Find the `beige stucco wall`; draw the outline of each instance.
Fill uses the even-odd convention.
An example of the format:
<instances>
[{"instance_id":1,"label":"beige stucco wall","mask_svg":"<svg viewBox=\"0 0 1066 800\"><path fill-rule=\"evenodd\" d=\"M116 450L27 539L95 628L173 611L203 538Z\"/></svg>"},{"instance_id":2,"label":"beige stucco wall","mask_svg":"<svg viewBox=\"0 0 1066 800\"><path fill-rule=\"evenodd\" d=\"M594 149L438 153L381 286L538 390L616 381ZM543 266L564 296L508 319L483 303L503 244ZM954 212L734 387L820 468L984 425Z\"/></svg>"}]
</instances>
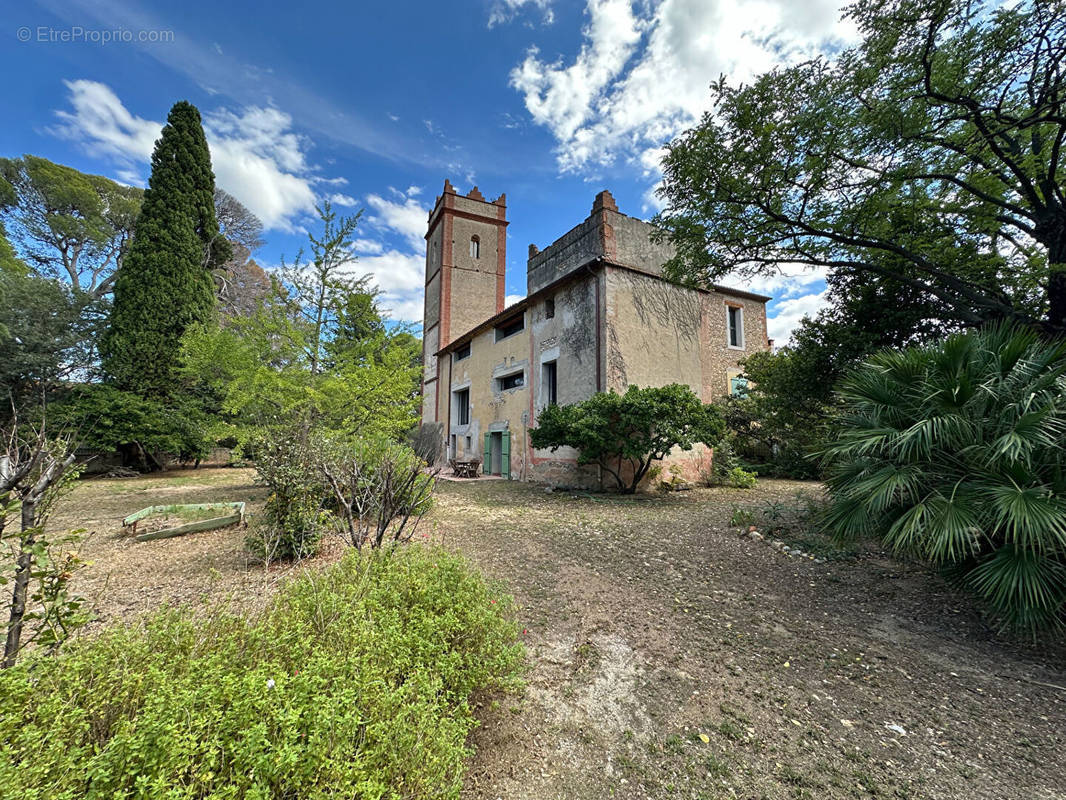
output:
<instances>
[{"instance_id":1,"label":"beige stucco wall","mask_svg":"<svg viewBox=\"0 0 1066 800\"><path fill-rule=\"evenodd\" d=\"M603 280L602 272L590 273L562 287L551 295L540 297L532 304L529 314L531 321L531 362L534 366L532 422L529 427L535 427L537 415L548 403L543 364L555 361L557 374L557 403L564 405L584 401L602 387L602 363L598 356L602 317L601 303ZM560 448L556 451L531 449L527 456L527 479L559 485L593 486L598 484L598 474L594 468L577 466L577 452L571 448ZM547 312L549 299L554 302L554 317L548 318Z\"/></svg>"},{"instance_id":2,"label":"beige stucco wall","mask_svg":"<svg viewBox=\"0 0 1066 800\"><path fill-rule=\"evenodd\" d=\"M478 333L472 340L470 357L457 361L452 353L441 359L441 388L438 403L439 419L446 420L445 427L446 444L450 447L454 435L457 452L449 451L451 455L478 457L483 455L484 433L492 431L509 431L511 435L511 474L516 480L524 477L527 450L526 429L529 419L530 377L530 331L527 314L526 329L499 342L495 341L495 327ZM465 388L470 389L470 421L468 425L459 425L451 394ZM524 374L523 387L501 391L497 389L496 378L520 371Z\"/></svg>"},{"instance_id":3,"label":"beige stucco wall","mask_svg":"<svg viewBox=\"0 0 1066 800\"><path fill-rule=\"evenodd\" d=\"M497 270L500 233L505 230L494 224L455 216L452 220L452 251L450 329L452 339L458 338L497 313ZM474 235L480 238L480 257L475 259L470 256L470 240Z\"/></svg>"},{"instance_id":4,"label":"beige stucco wall","mask_svg":"<svg viewBox=\"0 0 1066 800\"><path fill-rule=\"evenodd\" d=\"M557 370L557 401L562 404L578 402L591 396L599 386L597 350L597 305L602 275L592 274L563 288L550 297L541 297L524 310L525 330L498 342L495 327L479 332L471 340L470 356L456 361L453 352L440 357L440 395L435 397L437 418L446 421L444 432L449 449L455 436L455 456L483 457L485 432L507 431L511 432L510 471L512 479L545 481L558 484L592 486L599 482L595 470L576 466L577 453L565 447L557 451L533 451L528 442L528 429L535 426L537 414L548 402L543 365L554 360ZM470 424L459 425L452 393L468 388L470 392ZM524 386L504 391L498 390L497 378L522 371ZM548 299L554 300L554 318L547 317Z\"/></svg>"},{"instance_id":5,"label":"beige stucco wall","mask_svg":"<svg viewBox=\"0 0 1066 800\"><path fill-rule=\"evenodd\" d=\"M718 400L729 391L729 376L737 373L740 360L754 352L767 349L765 306L762 302L717 292L706 292L675 285L642 273L610 267L606 269L606 308L607 386L621 392L631 385L644 387L680 383L688 385L706 402ZM728 347L727 305L739 305L743 310L744 348Z\"/></svg>"},{"instance_id":6,"label":"beige stucco wall","mask_svg":"<svg viewBox=\"0 0 1066 800\"><path fill-rule=\"evenodd\" d=\"M630 384L645 387L679 383L688 385L697 393L702 394L703 376L703 355L702 348L703 306L701 294L644 274L615 268L606 269L607 387L623 393Z\"/></svg>"}]
</instances>

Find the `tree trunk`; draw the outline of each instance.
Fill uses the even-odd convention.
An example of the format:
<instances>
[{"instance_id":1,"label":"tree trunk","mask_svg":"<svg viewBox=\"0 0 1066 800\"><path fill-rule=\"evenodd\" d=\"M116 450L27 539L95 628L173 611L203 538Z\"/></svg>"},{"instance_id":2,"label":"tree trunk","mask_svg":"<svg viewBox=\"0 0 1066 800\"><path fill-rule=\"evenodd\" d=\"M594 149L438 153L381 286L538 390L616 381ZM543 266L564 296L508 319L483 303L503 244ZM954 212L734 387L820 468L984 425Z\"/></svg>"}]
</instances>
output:
<instances>
[{"instance_id":1,"label":"tree trunk","mask_svg":"<svg viewBox=\"0 0 1066 800\"><path fill-rule=\"evenodd\" d=\"M20 549L14 581L14 586L6 638L3 662L0 667L7 668L14 666L19 650L33 560L32 548L34 540L36 501L24 500L21 511L21 521L22 533Z\"/></svg>"},{"instance_id":2,"label":"tree trunk","mask_svg":"<svg viewBox=\"0 0 1066 800\"><path fill-rule=\"evenodd\" d=\"M1049 264L1050 273L1048 281L1048 324L1052 331L1059 334L1066 333L1066 252L1062 252L1057 259ZM1061 249L1066 251L1066 244Z\"/></svg>"},{"instance_id":3,"label":"tree trunk","mask_svg":"<svg viewBox=\"0 0 1066 800\"><path fill-rule=\"evenodd\" d=\"M1037 226L1037 238L1047 246L1049 273L1047 285L1048 304L1048 328L1054 333L1061 334L1066 333L1066 215L1062 215Z\"/></svg>"}]
</instances>

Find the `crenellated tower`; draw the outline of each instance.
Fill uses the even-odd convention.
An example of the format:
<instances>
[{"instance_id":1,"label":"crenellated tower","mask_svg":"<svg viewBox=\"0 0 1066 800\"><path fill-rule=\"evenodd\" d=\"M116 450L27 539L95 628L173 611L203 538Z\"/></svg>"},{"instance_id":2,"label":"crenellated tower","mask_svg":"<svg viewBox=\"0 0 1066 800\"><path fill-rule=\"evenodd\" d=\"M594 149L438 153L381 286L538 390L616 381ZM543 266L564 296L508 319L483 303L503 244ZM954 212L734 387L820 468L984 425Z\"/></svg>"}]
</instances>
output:
<instances>
[{"instance_id":1,"label":"crenellated tower","mask_svg":"<svg viewBox=\"0 0 1066 800\"><path fill-rule=\"evenodd\" d=\"M436 422L437 371L436 352L459 336L503 310L505 294L506 240L506 196L502 194L494 201L487 201L476 186L466 195L459 194L446 178L443 192L437 199L428 219L423 337L424 376L422 422Z\"/></svg>"}]
</instances>

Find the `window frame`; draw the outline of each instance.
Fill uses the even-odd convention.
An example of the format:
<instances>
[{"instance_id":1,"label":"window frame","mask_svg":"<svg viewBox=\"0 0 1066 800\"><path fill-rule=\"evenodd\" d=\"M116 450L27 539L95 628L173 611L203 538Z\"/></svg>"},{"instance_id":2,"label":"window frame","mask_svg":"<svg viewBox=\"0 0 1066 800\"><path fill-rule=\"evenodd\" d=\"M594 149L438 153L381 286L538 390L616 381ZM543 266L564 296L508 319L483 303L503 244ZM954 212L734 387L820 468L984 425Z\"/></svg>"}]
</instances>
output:
<instances>
[{"instance_id":1,"label":"window frame","mask_svg":"<svg viewBox=\"0 0 1066 800\"><path fill-rule=\"evenodd\" d=\"M481 244L479 236L473 235L470 240L470 256L474 259L480 259L480 244Z\"/></svg>"},{"instance_id":2,"label":"window frame","mask_svg":"<svg viewBox=\"0 0 1066 800\"><path fill-rule=\"evenodd\" d=\"M468 342L456 348L453 352L453 357L456 362L463 360L470 357L472 349L472 342Z\"/></svg>"},{"instance_id":3,"label":"window frame","mask_svg":"<svg viewBox=\"0 0 1066 800\"><path fill-rule=\"evenodd\" d=\"M494 377L494 385L497 393L526 388L527 384L525 376L525 370L521 369L507 374ZM504 384L514 378L518 379L519 383L508 386Z\"/></svg>"},{"instance_id":4,"label":"window frame","mask_svg":"<svg viewBox=\"0 0 1066 800\"><path fill-rule=\"evenodd\" d=\"M523 313L495 326L495 342L499 342L525 331L525 314ZM505 332L516 324L520 326L509 332Z\"/></svg>"},{"instance_id":5,"label":"window frame","mask_svg":"<svg viewBox=\"0 0 1066 800\"><path fill-rule=\"evenodd\" d=\"M744 310L742 305L726 304L726 338L727 346L732 349L745 350L744 325ZM736 344L734 344L733 330L736 332ZM734 315L736 324L734 329Z\"/></svg>"},{"instance_id":6,"label":"window frame","mask_svg":"<svg viewBox=\"0 0 1066 800\"><path fill-rule=\"evenodd\" d=\"M550 297L545 300L545 319L553 319L555 316L555 297Z\"/></svg>"},{"instance_id":7,"label":"window frame","mask_svg":"<svg viewBox=\"0 0 1066 800\"><path fill-rule=\"evenodd\" d=\"M470 424L471 414L470 391L470 386L453 391L453 401L455 408L455 426L466 426ZM461 398L466 401L461 402Z\"/></svg>"},{"instance_id":8,"label":"window frame","mask_svg":"<svg viewBox=\"0 0 1066 800\"><path fill-rule=\"evenodd\" d=\"M544 388L544 407L552 405L558 405L558 376L557 359L553 359L542 363L542 384Z\"/></svg>"}]
</instances>

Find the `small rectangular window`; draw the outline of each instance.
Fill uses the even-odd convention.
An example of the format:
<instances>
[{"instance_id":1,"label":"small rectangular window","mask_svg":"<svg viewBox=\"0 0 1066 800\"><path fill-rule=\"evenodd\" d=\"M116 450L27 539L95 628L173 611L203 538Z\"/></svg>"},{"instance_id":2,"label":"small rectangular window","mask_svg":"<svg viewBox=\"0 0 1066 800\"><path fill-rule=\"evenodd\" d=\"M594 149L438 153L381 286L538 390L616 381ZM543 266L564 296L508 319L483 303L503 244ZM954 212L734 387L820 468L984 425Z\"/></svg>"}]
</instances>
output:
<instances>
[{"instance_id":1,"label":"small rectangular window","mask_svg":"<svg viewBox=\"0 0 1066 800\"><path fill-rule=\"evenodd\" d=\"M470 422L470 393L468 388L454 393L456 413L456 424L461 425L468 425Z\"/></svg>"},{"instance_id":2,"label":"small rectangular window","mask_svg":"<svg viewBox=\"0 0 1066 800\"><path fill-rule=\"evenodd\" d=\"M554 361L543 364L543 375L544 397L546 405L556 405L558 401L557 394L557 363Z\"/></svg>"},{"instance_id":3,"label":"small rectangular window","mask_svg":"<svg viewBox=\"0 0 1066 800\"><path fill-rule=\"evenodd\" d=\"M467 342L456 349L454 355L456 361L462 360L470 356L471 352L471 343Z\"/></svg>"},{"instance_id":4,"label":"small rectangular window","mask_svg":"<svg viewBox=\"0 0 1066 800\"><path fill-rule=\"evenodd\" d=\"M524 384L524 372L518 372L513 374L496 379L498 391L505 391L522 387Z\"/></svg>"},{"instance_id":5,"label":"small rectangular window","mask_svg":"<svg viewBox=\"0 0 1066 800\"><path fill-rule=\"evenodd\" d=\"M548 298L545 302L545 318L550 319L554 318L555 314L555 303L554 298Z\"/></svg>"},{"instance_id":6,"label":"small rectangular window","mask_svg":"<svg viewBox=\"0 0 1066 800\"><path fill-rule=\"evenodd\" d=\"M728 322L728 342L731 347L743 348L743 315L741 307L727 306Z\"/></svg>"},{"instance_id":7,"label":"small rectangular window","mask_svg":"<svg viewBox=\"0 0 1066 800\"><path fill-rule=\"evenodd\" d=\"M496 342L516 334L524 330L524 315L521 315L497 326L496 331Z\"/></svg>"},{"instance_id":8,"label":"small rectangular window","mask_svg":"<svg viewBox=\"0 0 1066 800\"><path fill-rule=\"evenodd\" d=\"M735 376L730 379L730 394L735 396L746 397L747 393L748 385L747 379L742 376Z\"/></svg>"}]
</instances>

